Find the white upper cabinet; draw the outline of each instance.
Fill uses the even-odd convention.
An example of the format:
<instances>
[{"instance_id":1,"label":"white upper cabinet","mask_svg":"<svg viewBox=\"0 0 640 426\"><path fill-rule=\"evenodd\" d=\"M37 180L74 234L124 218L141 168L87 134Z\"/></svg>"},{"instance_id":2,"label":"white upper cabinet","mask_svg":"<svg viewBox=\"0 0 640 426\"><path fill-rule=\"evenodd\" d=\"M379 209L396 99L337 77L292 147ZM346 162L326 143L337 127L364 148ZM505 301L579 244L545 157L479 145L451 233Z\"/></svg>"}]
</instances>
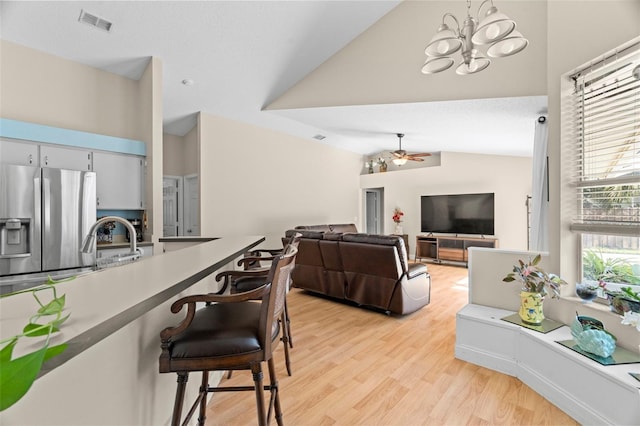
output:
<instances>
[{"instance_id":1,"label":"white upper cabinet","mask_svg":"<svg viewBox=\"0 0 640 426\"><path fill-rule=\"evenodd\" d=\"M128 154L38 142L0 137L0 163L85 171L94 171L96 175L96 181L97 209L102 210L143 210L144 206L145 157L141 155Z\"/></svg>"},{"instance_id":2,"label":"white upper cabinet","mask_svg":"<svg viewBox=\"0 0 640 426\"><path fill-rule=\"evenodd\" d=\"M21 165L34 166L38 166L38 145L34 143L28 143L20 142L4 139L0 139L0 163Z\"/></svg>"},{"instance_id":3,"label":"white upper cabinet","mask_svg":"<svg viewBox=\"0 0 640 426\"><path fill-rule=\"evenodd\" d=\"M93 152L93 169L96 174L97 209L139 210L144 208L144 157L132 155L103 152Z\"/></svg>"},{"instance_id":4,"label":"white upper cabinet","mask_svg":"<svg viewBox=\"0 0 640 426\"><path fill-rule=\"evenodd\" d=\"M92 171L92 152L89 150L77 148L70 148L43 144L40 147L40 167L57 168L62 169L86 171Z\"/></svg>"}]
</instances>

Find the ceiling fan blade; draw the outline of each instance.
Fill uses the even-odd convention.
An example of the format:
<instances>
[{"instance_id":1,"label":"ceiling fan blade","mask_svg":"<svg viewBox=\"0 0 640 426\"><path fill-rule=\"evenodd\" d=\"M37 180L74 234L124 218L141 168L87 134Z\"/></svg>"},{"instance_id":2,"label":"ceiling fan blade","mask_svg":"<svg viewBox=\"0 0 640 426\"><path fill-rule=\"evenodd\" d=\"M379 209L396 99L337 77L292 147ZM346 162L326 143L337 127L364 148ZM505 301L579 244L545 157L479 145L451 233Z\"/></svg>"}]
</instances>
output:
<instances>
[{"instance_id":1,"label":"ceiling fan blade","mask_svg":"<svg viewBox=\"0 0 640 426\"><path fill-rule=\"evenodd\" d=\"M402 152L396 151L391 152L391 154L397 158L403 158L406 154Z\"/></svg>"},{"instance_id":2,"label":"ceiling fan blade","mask_svg":"<svg viewBox=\"0 0 640 426\"><path fill-rule=\"evenodd\" d=\"M412 155L408 155L405 157L409 160L414 161L420 161L420 162L424 161L424 159L419 157L415 157Z\"/></svg>"},{"instance_id":3,"label":"ceiling fan blade","mask_svg":"<svg viewBox=\"0 0 640 426\"><path fill-rule=\"evenodd\" d=\"M415 157L425 157L433 155L430 153L413 153L408 155Z\"/></svg>"}]
</instances>

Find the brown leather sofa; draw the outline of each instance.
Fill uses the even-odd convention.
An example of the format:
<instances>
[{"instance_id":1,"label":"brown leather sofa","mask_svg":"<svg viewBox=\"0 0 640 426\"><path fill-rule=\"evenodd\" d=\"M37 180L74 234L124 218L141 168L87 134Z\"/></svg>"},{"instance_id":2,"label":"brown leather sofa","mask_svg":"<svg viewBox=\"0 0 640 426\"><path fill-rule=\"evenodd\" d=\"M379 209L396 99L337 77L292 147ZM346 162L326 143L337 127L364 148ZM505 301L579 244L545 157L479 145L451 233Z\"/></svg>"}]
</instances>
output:
<instances>
[{"instance_id":1,"label":"brown leather sofa","mask_svg":"<svg viewBox=\"0 0 640 426\"><path fill-rule=\"evenodd\" d=\"M292 273L293 287L304 289L309 291L398 314L406 314L416 311L430 302L430 290L431 280L425 264L409 264L403 238L399 236L364 234L353 232L355 225L315 225L305 227L299 226L292 230L287 231L285 238L296 232L303 234L299 244L295 267Z\"/></svg>"}]
</instances>

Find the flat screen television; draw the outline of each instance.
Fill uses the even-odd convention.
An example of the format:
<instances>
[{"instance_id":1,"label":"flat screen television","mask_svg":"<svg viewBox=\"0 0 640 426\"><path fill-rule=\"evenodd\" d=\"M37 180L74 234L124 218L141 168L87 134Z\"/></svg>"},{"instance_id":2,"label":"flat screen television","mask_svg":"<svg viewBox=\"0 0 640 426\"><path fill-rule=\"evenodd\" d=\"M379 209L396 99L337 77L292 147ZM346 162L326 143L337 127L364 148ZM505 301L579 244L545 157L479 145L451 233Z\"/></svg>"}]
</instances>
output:
<instances>
[{"instance_id":1,"label":"flat screen television","mask_svg":"<svg viewBox=\"0 0 640 426\"><path fill-rule=\"evenodd\" d=\"M494 235L494 193L481 193L477 194L464 194L421 196L421 233L438 233Z\"/></svg>"}]
</instances>

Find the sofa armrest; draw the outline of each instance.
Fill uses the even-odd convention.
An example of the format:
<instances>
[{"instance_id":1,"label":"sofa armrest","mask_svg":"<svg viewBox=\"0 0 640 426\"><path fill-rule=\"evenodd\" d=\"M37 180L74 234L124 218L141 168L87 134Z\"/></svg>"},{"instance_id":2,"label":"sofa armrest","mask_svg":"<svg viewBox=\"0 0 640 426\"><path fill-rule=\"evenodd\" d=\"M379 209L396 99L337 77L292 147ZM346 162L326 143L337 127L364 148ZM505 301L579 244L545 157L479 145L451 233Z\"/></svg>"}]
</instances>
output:
<instances>
[{"instance_id":1,"label":"sofa armrest","mask_svg":"<svg viewBox=\"0 0 640 426\"><path fill-rule=\"evenodd\" d=\"M407 275L409 279L411 279L422 274L428 273L427 272L427 267L425 264L417 263L413 263L408 265L408 270Z\"/></svg>"}]
</instances>

